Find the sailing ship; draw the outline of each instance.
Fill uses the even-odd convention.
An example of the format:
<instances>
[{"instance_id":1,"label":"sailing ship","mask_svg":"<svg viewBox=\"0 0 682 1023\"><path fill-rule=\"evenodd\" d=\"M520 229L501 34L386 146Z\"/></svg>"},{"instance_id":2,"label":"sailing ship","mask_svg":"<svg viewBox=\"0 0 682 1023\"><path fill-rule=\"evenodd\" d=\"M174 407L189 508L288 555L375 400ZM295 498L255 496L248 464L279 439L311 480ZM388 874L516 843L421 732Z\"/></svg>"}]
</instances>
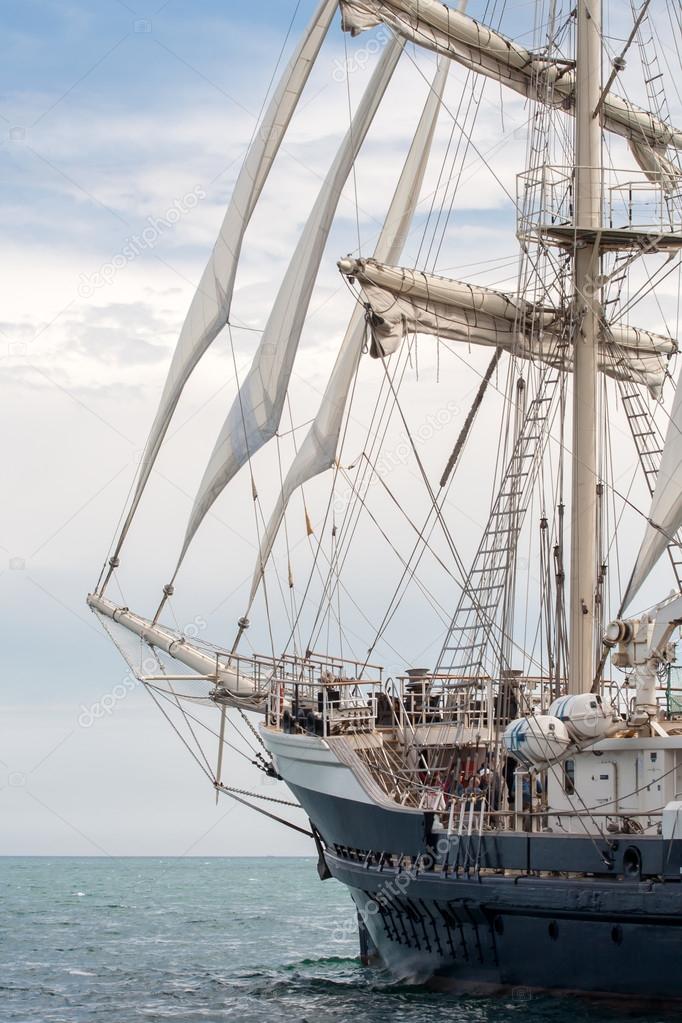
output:
<instances>
[{"instance_id":1,"label":"sailing ship","mask_svg":"<svg viewBox=\"0 0 682 1023\"><path fill-rule=\"evenodd\" d=\"M678 962L682 921L682 706L675 668L677 630L682 622L682 387L675 385L676 340L662 305L680 268L682 241L682 130L672 125L663 84L671 77L666 48L659 43L650 0L618 6L616 32L609 36L600 0L538 2L533 49L500 34L493 2L485 22L435 0L322 0L269 100L234 188L223 225L184 322L124 518L88 603L168 717L172 710L217 793L255 806L264 795L238 791L222 773L232 721L249 728L255 766L283 781L309 820L322 876L345 884L357 909L362 955L400 977L484 992L516 988L670 1000L682 999ZM196 493L174 572L145 617L113 599L130 531L187 380L220 333L231 332L234 285L246 231L330 28L338 14L345 33L383 32L375 68L314 204L270 310L248 373L239 384ZM175 589L185 556L210 509L241 471L250 474L252 504L258 505L258 451L289 432L284 416L296 357L320 265L337 258L352 314L314 420L288 409L298 444L259 530L258 554L245 610L224 646L171 625ZM428 243L407 266L401 260L422 192L439 117L450 120L454 147L476 147L475 103L488 80L524 98L529 113L526 167L519 167L515 208L518 245L516 286L508 292L439 275ZM328 257L324 250L344 190L399 61L433 62L426 99L373 253ZM486 363L442 474L432 479L403 403L405 369L414 367L420 343L470 361L487 346ZM363 515L392 546L391 521L409 518L409 549L396 551L401 572L366 651L348 655L342 611L367 586L376 601L375 551L366 545L351 591L342 577L351 543L368 543L357 523ZM446 615L443 642L432 667L376 665L375 648L414 590L425 607ZM467 456L488 450L476 436L494 437L490 500L473 555L465 557L457 538L463 526L446 498L457 491ZM265 655L245 650L251 615L273 624L280 568L275 551L288 524L306 534L313 560L304 587L295 585L290 539L282 588L284 633ZM385 478L369 493L390 415L401 422L423 514L417 520ZM349 466L346 439L359 380L379 374L380 395L361 455ZM451 148L439 173L440 193L425 203L446 224L464 159ZM286 514L293 498L318 475L331 494L322 510L305 507L305 525ZM453 64L467 70L458 108L448 103L445 85ZM448 576L447 605L434 598L425 579L438 568ZM667 3L671 38L680 42L680 6ZM645 106L627 99L625 82L646 92ZM630 486L618 460L624 450L637 475ZM197 707L212 715L206 743ZM378 492L389 508L383 519L374 510ZM333 504L340 487L349 495L345 505ZM279 819L278 806L259 809Z\"/></svg>"}]
</instances>

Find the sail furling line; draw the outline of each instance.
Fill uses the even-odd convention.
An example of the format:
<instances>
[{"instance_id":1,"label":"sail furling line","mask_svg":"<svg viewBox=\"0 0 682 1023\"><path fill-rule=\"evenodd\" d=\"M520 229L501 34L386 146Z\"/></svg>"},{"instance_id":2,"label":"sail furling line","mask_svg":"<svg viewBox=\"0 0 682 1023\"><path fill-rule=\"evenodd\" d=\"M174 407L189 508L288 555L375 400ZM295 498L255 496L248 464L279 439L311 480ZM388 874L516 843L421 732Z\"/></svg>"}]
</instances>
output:
<instances>
[{"instance_id":1,"label":"sail furling line","mask_svg":"<svg viewBox=\"0 0 682 1023\"><path fill-rule=\"evenodd\" d=\"M254 136L236 181L229 204L209 261L203 273L180 332L157 411L144 449L130 506L118 536L104 581L98 592L103 593L119 560L121 550L184 387L197 364L228 321L239 259L244 236L267 178L337 9L337 0L322 0L280 80Z\"/></svg>"},{"instance_id":2,"label":"sail furling line","mask_svg":"<svg viewBox=\"0 0 682 1023\"><path fill-rule=\"evenodd\" d=\"M365 310L359 306L353 313L316 416L286 475L276 504L264 533L253 577L249 601L251 607L291 497L298 488L311 479L334 465L347 399L359 365L365 331ZM375 248L375 258L394 261L400 258L418 201L430 153L449 68L449 62L441 58L387 215Z\"/></svg>"},{"instance_id":3,"label":"sail furling line","mask_svg":"<svg viewBox=\"0 0 682 1023\"><path fill-rule=\"evenodd\" d=\"M354 36L383 23L396 33L416 44L448 57L475 72L499 82L528 98L576 114L578 85L573 61L547 58L542 52L533 52L486 25L438 0L340 0L343 28ZM672 162L665 156L666 148L682 149L682 132L657 116L610 92L596 97L593 112L599 109L604 129L626 138L639 165L656 183L669 181L674 188L679 177Z\"/></svg>"},{"instance_id":4,"label":"sail furling line","mask_svg":"<svg viewBox=\"0 0 682 1023\"><path fill-rule=\"evenodd\" d=\"M274 303L250 369L240 388L217 439L194 501L174 575L174 579L196 532L211 507L226 485L262 446L274 437L280 422L292 368L327 239L340 198L357 156L397 65L404 45L402 40L391 40L387 45L367 87L348 132L330 169L300 238Z\"/></svg>"},{"instance_id":5,"label":"sail furling line","mask_svg":"<svg viewBox=\"0 0 682 1023\"><path fill-rule=\"evenodd\" d=\"M541 362L565 371L572 370L573 352L564 342L566 329L574 320L570 307L535 304L517 296L409 268L392 266L368 259L344 259L339 262L340 272L358 284L371 311L370 321L374 351L385 356L397 351L404 339L414 334L425 334L465 343L501 348L520 358ZM598 336L598 365L607 376L646 385L653 397L658 398L666 378L668 359L677 349L677 342L672 338L620 323L607 324L600 321Z\"/></svg>"}]
</instances>

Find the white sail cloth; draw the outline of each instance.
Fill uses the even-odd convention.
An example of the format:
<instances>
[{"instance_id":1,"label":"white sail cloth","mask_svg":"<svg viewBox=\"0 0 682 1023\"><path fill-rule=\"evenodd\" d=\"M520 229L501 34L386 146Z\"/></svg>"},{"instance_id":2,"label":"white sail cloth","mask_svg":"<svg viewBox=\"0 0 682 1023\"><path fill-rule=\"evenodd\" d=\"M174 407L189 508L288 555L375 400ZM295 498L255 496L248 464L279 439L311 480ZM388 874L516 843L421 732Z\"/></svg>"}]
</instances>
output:
<instances>
[{"instance_id":1,"label":"white sail cloth","mask_svg":"<svg viewBox=\"0 0 682 1023\"><path fill-rule=\"evenodd\" d=\"M342 191L402 52L403 41L393 40L386 48L368 85L348 132L327 176L307 222L274 303L251 367L230 410L216 442L197 494L187 527L178 567L207 512L227 484L256 451L275 435L279 424L293 364L324 249Z\"/></svg>"},{"instance_id":2,"label":"white sail cloth","mask_svg":"<svg viewBox=\"0 0 682 1023\"><path fill-rule=\"evenodd\" d=\"M338 263L342 273L359 284L367 300L375 357L389 355L397 350L405 336L416 333L430 334L457 341L501 348L521 358L533 359L566 370L571 369L571 352L567 330L569 313L558 309L537 306L492 290L405 268L390 266L371 260L343 259ZM628 326L614 325L604 330L600 338L599 368L612 377L646 384L653 396L658 396L663 385L667 360L678 348L674 339Z\"/></svg>"},{"instance_id":3,"label":"white sail cloth","mask_svg":"<svg viewBox=\"0 0 682 1023\"><path fill-rule=\"evenodd\" d=\"M114 553L117 558L186 382L200 359L228 321L237 269L243 238L282 141L338 6L337 0L322 0L279 82L251 144L239 174L213 251L188 310L172 359L157 412L145 447L131 504Z\"/></svg>"},{"instance_id":4,"label":"white sail cloth","mask_svg":"<svg viewBox=\"0 0 682 1023\"><path fill-rule=\"evenodd\" d=\"M575 97L575 74L570 62L559 62L530 51L463 13L447 6L439 0L340 0L343 28L354 35L383 23L405 39L449 57L467 68L503 83L526 97L573 112ZM646 174L665 184L672 165L665 159L665 146L682 149L682 133L650 113L611 93L604 98L602 113L605 128L632 141L636 159Z\"/></svg>"},{"instance_id":5,"label":"white sail cloth","mask_svg":"<svg viewBox=\"0 0 682 1023\"><path fill-rule=\"evenodd\" d=\"M316 416L284 479L280 494L263 536L253 578L249 604L253 601L284 517L289 500L298 488L317 475L331 468L335 461L346 403L360 360L365 331L364 310L355 308ZM443 59L439 63L427 100L375 249L375 259L393 261L400 258L419 197L429 157L450 63Z\"/></svg>"},{"instance_id":6,"label":"white sail cloth","mask_svg":"<svg viewBox=\"0 0 682 1023\"><path fill-rule=\"evenodd\" d=\"M682 372L678 382L666 436L663 453L648 518L649 522L634 568L623 603L624 608L631 604L637 593L682 525Z\"/></svg>"}]
</instances>

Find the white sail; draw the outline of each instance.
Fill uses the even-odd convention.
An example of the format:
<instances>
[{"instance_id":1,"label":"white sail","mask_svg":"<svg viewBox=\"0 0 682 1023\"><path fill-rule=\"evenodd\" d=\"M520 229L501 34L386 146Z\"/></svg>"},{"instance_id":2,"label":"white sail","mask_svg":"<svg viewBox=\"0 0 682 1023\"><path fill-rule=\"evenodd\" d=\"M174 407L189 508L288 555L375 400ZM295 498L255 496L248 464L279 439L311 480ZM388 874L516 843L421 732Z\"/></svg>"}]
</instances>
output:
<instances>
[{"instance_id":1,"label":"white sail","mask_svg":"<svg viewBox=\"0 0 682 1023\"><path fill-rule=\"evenodd\" d=\"M623 603L624 608L631 604L637 593L682 525L682 376L681 372L668 425L663 453L648 518L649 523L645 533Z\"/></svg>"},{"instance_id":2,"label":"white sail","mask_svg":"<svg viewBox=\"0 0 682 1023\"><path fill-rule=\"evenodd\" d=\"M359 363L365 331L364 309L357 308L353 314L315 418L284 479L281 491L263 537L253 579L249 603L253 601L291 497L299 487L334 464L346 403ZM375 259L394 261L400 257L421 191L448 72L448 62L441 59L375 250Z\"/></svg>"},{"instance_id":3,"label":"white sail","mask_svg":"<svg viewBox=\"0 0 682 1023\"><path fill-rule=\"evenodd\" d=\"M452 9L438 0L340 0L344 28L355 35L383 22L401 37L451 58L469 69L503 83L528 98L553 105L574 113L575 93L575 76L571 63L545 59L459 11ZM634 154L645 171L658 181L669 165L663 152L668 145L682 150L682 133L652 114L609 92L603 102L602 114L605 129L625 137L640 149ZM644 160L643 149L650 150ZM659 166L659 156L664 163Z\"/></svg>"},{"instance_id":4,"label":"white sail","mask_svg":"<svg viewBox=\"0 0 682 1023\"><path fill-rule=\"evenodd\" d=\"M252 142L234 187L230 202L211 256L202 276L183 324L170 366L159 405L144 451L132 500L112 558L117 559L185 384L202 356L228 321L239 257L244 236L265 183L337 8L337 0L322 0L307 30L280 80Z\"/></svg>"},{"instance_id":5,"label":"white sail","mask_svg":"<svg viewBox=\"0 0 682 1023\"><path fill-rule=\"evenodd\" d=\"M207 512L227 484L256 451L274 436L279 424L292 368L326 242L341 194L364 139L379 106L402 52L402 41L394 40L387 46L373 75L307 222L273 306L250 370L242 384L218 437L195 499L178 563L178 567Z\"/></svg>"},{"instance_id":6,"label":"white sail","mask_svg":"<svg viewBox=\"0 0 682 1023\"><path fill-rule=\"evenodd\" d=\"M502 348L519 357L537 360L569 371L571 367L571 352L566 340L567 316L559 309L540 307L489 289L440 277L415 270L385 265L372 260L344 259L339 264L342 273L359 284L372 310L373 355L378 356L390 355L398 349L404 337L414 333L430 334L457 341ZM600 342L600 369L609 376L646 384L653 396L658 396L664 383L667 359L678 348L674 339L629 326L613 325L602 331Z\"/></svg>"}]
</instances>

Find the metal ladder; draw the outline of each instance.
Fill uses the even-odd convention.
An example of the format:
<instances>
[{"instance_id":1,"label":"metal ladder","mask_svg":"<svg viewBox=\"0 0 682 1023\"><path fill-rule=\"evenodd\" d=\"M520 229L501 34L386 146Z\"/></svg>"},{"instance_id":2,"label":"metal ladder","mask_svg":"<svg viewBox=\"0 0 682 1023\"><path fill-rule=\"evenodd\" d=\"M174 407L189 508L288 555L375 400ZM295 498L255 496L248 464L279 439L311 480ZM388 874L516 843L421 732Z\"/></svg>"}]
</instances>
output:
<instances>
[{"instance_id":1,"label":"metal ladder","mask_svg":"<svg viewBox=\"0 0 682 1023\"><path fill-rule=\"evenodd\" d=\"M657 47L652 28L649 13L646 12L637 31L637 43L642 66L650 111L660 120L670 124L670 113L664 86L663 75L658 58ZM635 20L639 15L635 0L631 0L630 4L633 16Z\"/></svg>"},{"instance_id":2,"label":"metal ladder","mask_svg":"<svg viewBox=\"0 0 682 1023\"><path fill-rule=\"evenodd\" d=\"M663 454L661 434L656 428L653 418L637 386L625 381L618 381L619 389L625 413L649 493L653 497ZM675 542L668 545L667 550L677 584L678 590L682 590L682 549L679 545L681 541L679 533L675 538Z\"/></svg>"},{"instance_id":3,"label":"metal ladder","mask_svg":"<svg viewBox=\"0 0 682 1023\"><path fill-rule=\"evenodd\" d=\"M535 395L530 403L519 435L509 458L480 543L453 616L436 668L436 674L479 675L507 582L507 576L538 472L560 390L561 374L554 369L544 369Z\"/></svg>"}]
</instances>

